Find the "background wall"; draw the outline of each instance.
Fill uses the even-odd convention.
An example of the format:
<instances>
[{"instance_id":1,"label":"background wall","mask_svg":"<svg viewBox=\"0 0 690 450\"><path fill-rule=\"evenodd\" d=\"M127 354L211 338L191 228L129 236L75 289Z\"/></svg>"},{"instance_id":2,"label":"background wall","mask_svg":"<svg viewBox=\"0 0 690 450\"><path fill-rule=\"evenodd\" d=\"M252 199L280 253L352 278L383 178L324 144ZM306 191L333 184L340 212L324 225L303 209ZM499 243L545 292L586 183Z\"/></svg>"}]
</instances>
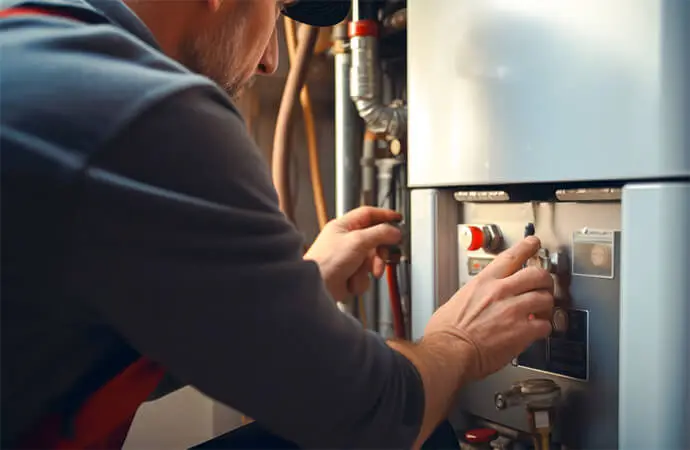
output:
<instances>
[{"instance_id":1,"label":"background wall","mask_svg":"<svg viewBox=\"0 0 690 450\"><path fill-rule=\"evenodd\" d=\"M235 428L241 424L241 413L211 400L190 386L141 407L125 444L125 450L144 449L151 450L164 449L169 450L184 449ZM333 59L327 55L317 55L313 60L308 78L309 88L312 96L319 148L322 177L329 216L333 218L334 204L334 130ZM272 151L274 126L288 68L287 53L282 32L282 22L279 22L281 52L280 67L275 75L268 77L259 77L254 85L238 103L251 131L269 166ZM293 111L294 125L291 142L293 151L292 168L297 223L307 242L311 242L318 233L318 226L313 202L309 171L307 150L301 109L298 104ZM252 367L238 367L238 370L252 370ZM240 345L238 342L227 345Z\"/></svg>"}]
</instances>

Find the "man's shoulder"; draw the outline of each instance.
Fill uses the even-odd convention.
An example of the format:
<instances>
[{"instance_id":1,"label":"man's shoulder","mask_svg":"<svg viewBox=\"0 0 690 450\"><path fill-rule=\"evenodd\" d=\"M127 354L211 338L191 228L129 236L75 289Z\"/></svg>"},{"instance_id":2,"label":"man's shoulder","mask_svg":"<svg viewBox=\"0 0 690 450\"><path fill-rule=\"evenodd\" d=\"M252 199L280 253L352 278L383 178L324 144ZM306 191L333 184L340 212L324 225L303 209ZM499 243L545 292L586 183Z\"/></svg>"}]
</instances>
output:
<instances>
[{"instance_id":1,"label":"man's shoulder","mask_svg":"<svg viewBox=\"0 0 690 450\"><path fill-rule=\"evenodd\" d=\"M57 145L86 158L138 117L157 104L180 93L196 90L204 91L234 111L231 103L214 83L206 78L193 73L135 36L111 24L87 24L72 20L46 17L28 17L21 20L0 21L0 44L3 49L3 64L0 69L3 87L2 108L9 113L2 118L3 132L19 132Z\"/></svg>"}]
</instances>

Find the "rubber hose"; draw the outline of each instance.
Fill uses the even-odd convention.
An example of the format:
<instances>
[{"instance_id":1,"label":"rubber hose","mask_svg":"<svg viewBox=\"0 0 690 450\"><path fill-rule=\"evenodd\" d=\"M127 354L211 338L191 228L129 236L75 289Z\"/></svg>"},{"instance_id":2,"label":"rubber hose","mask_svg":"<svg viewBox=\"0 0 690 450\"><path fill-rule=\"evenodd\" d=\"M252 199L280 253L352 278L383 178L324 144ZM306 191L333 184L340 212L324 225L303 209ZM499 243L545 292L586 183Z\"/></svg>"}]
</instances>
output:
<instances>
[{"instance_id":1,"label":"rubber hose","mask_svg":"<svg viewBox=\"0 0 690 450\"><path fill-rule=\"evenodd\" d=\"M294 208L290 192L289 177L289 170L290 150L289 141L293 107L297 101L301 89L305 82L310 61L313 54L313 49L318 36L318 29L310 26L303 25L300 29L300 34L294 63L290 68L287 78L277 118L274 139L272 161L272 172L273 180L279 199L280 208L290 221L295 223Z\"/></svg>"},{"instance_id":2,"label":"rubber hose","mask_svg":"<svg viewBox=\"0 0 690 450\"><path fill-rule=\"evenodd\" d=\"M305 84L302 88L300 94L300 102L302 107L303 117L307 142L313 198L316 214L319 225L319 229L323 229L328 221L328 217L326 203L320 169L318 147L313 110L308 85ZM295 22L288 17L284 17L285 33L289 59L292 67L295 56L297 45L295 29Z\"/></svg>"}]
</instances>

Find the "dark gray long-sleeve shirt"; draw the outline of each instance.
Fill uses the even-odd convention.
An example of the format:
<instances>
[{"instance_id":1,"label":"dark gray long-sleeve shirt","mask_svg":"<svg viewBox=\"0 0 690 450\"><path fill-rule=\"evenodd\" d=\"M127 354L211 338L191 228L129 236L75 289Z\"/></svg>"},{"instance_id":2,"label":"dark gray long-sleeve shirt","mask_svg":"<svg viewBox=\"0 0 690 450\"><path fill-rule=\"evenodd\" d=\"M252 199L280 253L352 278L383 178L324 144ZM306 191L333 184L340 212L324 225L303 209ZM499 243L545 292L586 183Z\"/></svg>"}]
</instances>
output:
<instances>
[{"instance_id":1,"label":"dark gray long-sleeve shirt","mask_svg":"<svg viewBox=\"0 0 690 450\"><path fill-rule=\"evenodd\" d=\"M142 354L160 363L175 378L259 420L270 429L302 445L320 447L409 447L419 431L424 404L422 383L412 363L337 309L325 288L316 264L302 259L302 237L280 212L267 167L231 103L215 86L163 57L134 15L117 0L59 0L102 25L47 18L4 19L0 22L2 54L1 138L2 166L2 446L8 446L50 411L72 411L118 368L118 362Z\"/></svg>"}]
</instances>

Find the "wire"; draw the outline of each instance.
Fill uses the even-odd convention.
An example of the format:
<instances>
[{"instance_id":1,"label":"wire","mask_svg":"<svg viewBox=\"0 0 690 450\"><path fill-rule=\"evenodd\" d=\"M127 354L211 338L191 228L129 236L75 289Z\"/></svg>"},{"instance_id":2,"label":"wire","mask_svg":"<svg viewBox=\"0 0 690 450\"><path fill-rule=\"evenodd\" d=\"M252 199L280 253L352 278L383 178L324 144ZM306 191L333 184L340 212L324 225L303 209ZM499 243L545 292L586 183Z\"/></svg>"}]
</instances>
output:
<instances>
[{"instance_id":1,"label":"wire","mask_svg":"<svg viewBox=\"0 0 690 450\"><path fill-rule=\"evenodd\" d=\"M363 328L367 329L367 316L366 312L364 299L363 296L356 296L355 299L358 309L359 317L362 324Z\"/></svg>"}]
</instances>

